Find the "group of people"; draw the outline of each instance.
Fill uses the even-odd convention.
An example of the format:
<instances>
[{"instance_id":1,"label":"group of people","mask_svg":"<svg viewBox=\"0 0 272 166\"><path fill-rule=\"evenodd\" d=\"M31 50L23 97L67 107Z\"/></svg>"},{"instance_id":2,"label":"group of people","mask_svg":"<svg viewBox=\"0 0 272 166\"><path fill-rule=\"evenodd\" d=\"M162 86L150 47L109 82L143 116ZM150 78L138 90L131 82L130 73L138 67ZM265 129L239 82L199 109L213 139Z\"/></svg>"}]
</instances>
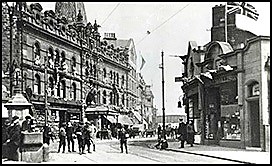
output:
<instances>
[{"instance_id":1,"label":"group of people","mask_svg":"<svg viewBox=\"0 0 272 166\"><path fill-rule=\"evenodd\" d=\"M193 122L191 121L186 125L183 121L183 119L180 119L179 127L178 128L178 132L179 136L178 138L181 142L180 148L184 148L184 145L185 141L189 144L190 144L191 147L193 147L194 141L195 131L193 126Z\"/></svg>"},{"instance_id":2,"label":"group of people","mask_svg":"<svg viewBox=\"0 0 272 166\"><path fill-rule=\"evenodd\" d=\"M69 152L76 152L75 149L75 143L74 139L77 139L79 151L79 154L85 154L85 148L87 145L87 149L88 153L91 153L91 145L93 145L93 151L95 151L96 138L97 130L96 126L95 126L93 121L89 122L88 120L85 124L83 122L75 123L73 126L71 122L67 122L67 126L65 123L61 124L59 131L59 142L58 153L60 152L62 147L62 153L65 153L66 141L67 139L68 151Z\"/></svg>"},{"instance_id":3,"label":"group of people","mask_svg":"<svg viewBox=\"0 0 272 166\"><path fill-rule=\"evenodd\" d=\"M175 128L177 129L172 130L168 130L172 132L170 134L166 132L165 135L169 135L168 134L173 138L173 135L176 135L176 137L181 143L180 148L184 148L184 145L186 141L192 147L193 147L194 141L195 131L193 126L193 122L191 121L190 120L188 124L184 124L183 119L180 119L180 122L178 127ZM162 138L163 133L162 133L163 131L160 125L158 127L158 132L157 130L158 136L158 143L154 146L158 148L162 145L163 145L164 138ZM166 148L165 146L164 148Z\"/></svg>"}]
</instances>

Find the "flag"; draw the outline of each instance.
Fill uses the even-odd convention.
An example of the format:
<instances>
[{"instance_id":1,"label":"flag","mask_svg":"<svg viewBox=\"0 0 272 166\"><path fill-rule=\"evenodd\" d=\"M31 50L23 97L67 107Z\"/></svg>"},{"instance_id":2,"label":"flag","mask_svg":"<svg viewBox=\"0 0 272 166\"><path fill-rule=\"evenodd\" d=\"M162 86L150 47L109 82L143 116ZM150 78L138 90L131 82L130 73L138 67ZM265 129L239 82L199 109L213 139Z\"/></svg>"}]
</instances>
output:
<instances>
[{"instance_id":1,"label":"flag","mask_svg":"<svg viewBox=\"0 0 272 166\"><path fill-rule=\"evenodd\" d=\"M142 69L145 64L145 61L143 57L142 56L141 54L141 64L140 71Z\"/></svg>"},{"instance_id":2,"label":"flag","mask_svg":"<svg viewBox=\"0 0 272 166\"><path fill-rule=\"evenodd\" d=\"M243 2L227 2L227 12L225 13L230 14L234 13L239 14L241 14L246 16L257 21L257 20L259 16L258 12L257 11L254 6L250 5L249 3Z\"/></svg>"}]
</instances>

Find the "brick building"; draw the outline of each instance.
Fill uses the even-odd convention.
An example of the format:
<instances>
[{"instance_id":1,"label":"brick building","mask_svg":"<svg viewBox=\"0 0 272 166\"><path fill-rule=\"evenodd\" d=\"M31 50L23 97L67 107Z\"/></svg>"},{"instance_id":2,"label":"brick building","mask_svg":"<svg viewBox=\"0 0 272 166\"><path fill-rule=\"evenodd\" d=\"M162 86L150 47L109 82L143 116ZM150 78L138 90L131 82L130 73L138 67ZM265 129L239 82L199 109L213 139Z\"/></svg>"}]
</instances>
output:
<instances>
[{"instance_id":1,"label":"brick building","mask_svg":"<svg viewBox=\"0 0 272 166\"><path fill-rule=\"evenodd\" d=\"M183 103L186 111L188 120L192 120L197 131L201 131L201 144L217 144L223 146L242 148L247 148L252 147L261 149L263 151L269 151L270 145L270 104L270 89L270 75L269 77L270 70L269 65L264 65L270 63L270 37L266 36L257 36L247 31L239 29L235 26L235 13L228 15L228 42L225 42L224 30L224 24L220 23L224 17L224 12L225 6L222 5L213 7L213 14L212 41L203 46L198 46L195 41L189 41L187 55L182 56L184 63L183 84L182 89L184 93Z\"/></svg>"}]
</instances>

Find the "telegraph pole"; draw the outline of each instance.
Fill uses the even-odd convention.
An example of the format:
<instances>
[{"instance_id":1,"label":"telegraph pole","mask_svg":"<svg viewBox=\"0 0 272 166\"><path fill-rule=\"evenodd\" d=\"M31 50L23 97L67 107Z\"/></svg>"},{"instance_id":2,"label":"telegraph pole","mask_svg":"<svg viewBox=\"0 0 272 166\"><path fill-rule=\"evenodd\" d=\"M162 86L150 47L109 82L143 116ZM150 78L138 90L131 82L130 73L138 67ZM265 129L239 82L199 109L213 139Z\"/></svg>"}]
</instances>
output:
<instances>
[{"instance_id":1,"label":"telegraph pole","mask_svg":"<svg viewBox=\"0 0 272 166\"><path fill-rule=\"evenodd\" d=\"M164 100L165 102L164 95L164 82L165 84L164 77L164 60L163 58L164 54L162 50L161 54L162 58L161 70L162 68L162 106L163 120L163 129L162 133L163 135L163 139L167 140L166 139L165 130L165 104Z\"/></svg>"}]
</instances>

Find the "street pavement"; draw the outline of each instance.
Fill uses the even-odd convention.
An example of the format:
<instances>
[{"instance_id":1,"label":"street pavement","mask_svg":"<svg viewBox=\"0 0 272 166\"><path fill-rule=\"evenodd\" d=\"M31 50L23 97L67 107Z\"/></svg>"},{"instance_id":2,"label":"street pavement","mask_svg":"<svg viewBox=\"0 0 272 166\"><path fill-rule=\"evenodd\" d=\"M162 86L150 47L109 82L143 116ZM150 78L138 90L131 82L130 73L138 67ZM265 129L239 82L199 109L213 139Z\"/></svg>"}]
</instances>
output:
<instances>
[{"instance_id":1,"label":"street pavement","mask_svg":"<svg viewBox=\"0 0 272 166\"><path fill-rule=\"evenodd\" d=\"M115 139L109 140L103 140L97 139L97 151L95 152L79 155L77 147L77 141L76 141L75 147L76 152L69 153L66 146L66 153L57 153L58 147L58 141L52 142L49 147L50 148L49 161L44 163L48 164L55 163L53 164L88 163L88 164L95 163L120 163L118 164L133 163L137 164L150 163L152 164L157 163L169 163L169 161L176 163L183 163L181 164L190 163L198 164L205 163L230 164L241 163L270 164L270 152L262 152L254 150L247 150L243 149L222 147L220 146L203 145L195 144L192 148L189 144L185 144L185 148L179 148L180 143L176 140L170 139L168 141L168 148L165 150L159 150L154 147L156 143L156 137L148 138L139 138L129 139L128 144L129 154L123 153L122 155L120 152L120 146L119 141ZM9 161L7 162L2 160L2 164L15 163L22 163ZM195 142L198 142L197 138Z\"/></svg>"}]
</instances>

